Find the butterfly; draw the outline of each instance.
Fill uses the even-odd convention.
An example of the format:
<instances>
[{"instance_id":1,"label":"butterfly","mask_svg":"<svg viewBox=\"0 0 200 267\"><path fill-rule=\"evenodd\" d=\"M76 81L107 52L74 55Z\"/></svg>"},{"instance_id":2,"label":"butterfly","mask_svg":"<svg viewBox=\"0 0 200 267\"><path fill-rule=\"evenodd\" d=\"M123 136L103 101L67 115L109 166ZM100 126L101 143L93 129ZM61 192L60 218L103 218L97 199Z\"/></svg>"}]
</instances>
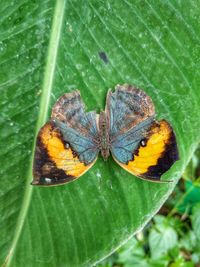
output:
<instances>
[{"instance_id":1,"label":"butterfly","mask_svg":"<svg viewBox=\"0 0 200 267\"><path fill-rule=\"evenodd\" d=\"M107 94L105 111L101 111L99 115L94 111L85 112L85 108L78 90L65 94L59 98L53 107L50 120L40 129L37 137L33 168L33 185L52 185L63 184L75 180L89 170L95 162L100 152L104 160L107 160L110 154L119 165L127 171L134 175L147 180L154 181L161 181L161 177L179 158L177 144L175 134L169 123L165 120L156 121L154 104L151 99L143 90L136 88L131 85L125 84L123 85L117 85L113 93L110 89Z\"/></svg>"}]
</instances>

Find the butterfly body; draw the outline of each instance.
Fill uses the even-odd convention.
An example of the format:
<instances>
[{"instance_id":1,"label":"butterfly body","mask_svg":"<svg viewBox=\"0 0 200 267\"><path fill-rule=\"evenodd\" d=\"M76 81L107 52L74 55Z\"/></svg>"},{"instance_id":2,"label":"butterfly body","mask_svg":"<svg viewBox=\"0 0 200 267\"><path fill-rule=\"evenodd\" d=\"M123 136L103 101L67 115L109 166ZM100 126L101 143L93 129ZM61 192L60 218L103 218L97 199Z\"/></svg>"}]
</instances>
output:
<instances>
[{"instance_id":1,"label":"butterfly body","mask_svg":"<svg viewBox=\"0 0 200 267\"><path fill-rule=\"evenodd\" d=\"M168 122L164 120L158 121L155 120L155 111L153 103L151 99L145 92L130 85L117 85L115 92L109 90L107 94L106 105L105 111L101 111L98 116L94 111L85 113L84 106L78 90L64 95L57 101L52 110L51 120L44 125L39 132L37 139L33 169L33 173L34 179L32 184L37 185L54 185L66 183L78 178L86 172L95 162L100 151L104 160L107 160L111 153L118 164L130 173L147 180L159 181L162 174L168 170L178 158L178 151L174 131Z\"/></svg>"},{"instance_id":2,"label":"butterfly body","mask_svg":"<svg viewBox=\"0 0 200 267\"><path fill-rule=\"evenodd\" d=\"M110 139L108 129L108 123L106 117L106 113L103 111L101 111L99 118L99 146L101 153L102 156L104 160L107 160L110 154Z\"/></svg>"}]
</instances>

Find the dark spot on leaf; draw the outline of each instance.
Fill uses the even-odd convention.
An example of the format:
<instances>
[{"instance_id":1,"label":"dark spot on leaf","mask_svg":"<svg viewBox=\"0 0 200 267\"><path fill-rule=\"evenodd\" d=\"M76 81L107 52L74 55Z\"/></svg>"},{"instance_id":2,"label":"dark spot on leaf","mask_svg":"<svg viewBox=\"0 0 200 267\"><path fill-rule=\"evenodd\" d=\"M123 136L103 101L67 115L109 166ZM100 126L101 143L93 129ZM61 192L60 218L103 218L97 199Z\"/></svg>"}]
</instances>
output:
<instances>
[{"instance_id":1,"label":"dark spot on leaf","mask_svg":"<svg viewBox=\"0 0 200 267\"><path fill-rule=\"evenodd\" d=\"M101 51L99 52L99 56L104 62L106 65L109 61L108 60L108 58L105 52Z\"/></svg>"}]
</instances>

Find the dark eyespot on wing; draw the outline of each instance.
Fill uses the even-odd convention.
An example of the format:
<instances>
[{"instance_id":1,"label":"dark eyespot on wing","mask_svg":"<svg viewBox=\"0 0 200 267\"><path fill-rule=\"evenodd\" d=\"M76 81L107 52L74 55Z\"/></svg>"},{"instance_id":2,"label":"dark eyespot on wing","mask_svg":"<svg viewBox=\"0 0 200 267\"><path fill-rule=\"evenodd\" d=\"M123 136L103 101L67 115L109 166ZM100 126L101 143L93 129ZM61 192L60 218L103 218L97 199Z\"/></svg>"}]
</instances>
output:
<instances>
[{"instance_id":1,"label":"dark eyespot on wing","mask_svg":"<svg viewBox=\"0 0 200 267\"><path fill-rule=\"evenodd\" d=\"M147 139L143 139L140 141L140 145L143 147L145 147L147 143Z\"/></svg>"},{"instance_id":2,"label":"dark eyespot on wing","mask_svg":"<svg viewBox=\"0 0 200 267\"><path fill-rule=\"evenodd\" d=\"M83 174L93 165L95 161L87 165L80 161L78 156L76 152L72 149L69 142L67 142L67 149L66 147L66 143L63 139L62 135L59 129L53 121L49 121L42 127L38 135L37 139L36 148L33 167L33 173L34 179L32 183L34 185L53 185L66 183L71 181L79 177Z\"/></svg>"},{"instance_id":3,"label":"dark eyespot on wing","mask_svg":"<svg viewBox=\"0 0 200 267\"><path fill-rule=\"evenodd\" d=\"M133 151L133 158L124 164L125 163L120 162L114 157L118 164L124 168L124 169L133 174L144 179L149 180L160 181L160 178L179 158L177 144L175 135L172 128L166 120L160 120L162 121L152 123L151 128L147 131L146 135L147 142L145 146L142 147L140 142L138 148Z\"/></svg>"},{"instance_id":4,"label":"dark eyespot on wing","mask_svg":"<svg viewBox=\"0 0 200 267\"><path fill-rule=\"evenodd\" d=\"M32 181L32 185L54 185L58 184L65 183L74 179L75 179L75 177L71 175L67 175L65 171L64 170L57 167L56 164L53 159L50 155L48 149L47 144L50 137L50 135L52 139L53 130L57 135L57 139L58 137L61 141L62 140L59 131L57 131L52 121L50 121L41 129L38 135L37 140L34 160L33 171L34 180ZM46 143L44 140L46 137Z\"/></svg>"}]
</instances>

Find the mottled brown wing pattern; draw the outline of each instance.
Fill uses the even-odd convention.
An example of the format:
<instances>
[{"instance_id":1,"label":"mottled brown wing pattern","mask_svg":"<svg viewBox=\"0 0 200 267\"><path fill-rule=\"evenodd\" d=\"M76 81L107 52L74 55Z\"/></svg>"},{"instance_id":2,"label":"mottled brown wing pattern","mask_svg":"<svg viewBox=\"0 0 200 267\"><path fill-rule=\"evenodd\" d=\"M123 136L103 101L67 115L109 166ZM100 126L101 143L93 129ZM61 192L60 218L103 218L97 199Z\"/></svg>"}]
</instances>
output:
<instances>
[{"instance_id":1,"label":"mottled brown wing pattern","mask_svg":"<svg viewBox=\"0 0 200 267\"><path fill-rule=\"evenodd\" d=\"M110 128L109 131L110 136L112 137L126 132L137 125L139 123L155 115L155 111L153 103L150 97L143 91L131 85L125 84L123 85L117 85L114 92L110 90L108 91L106 103L106 111L108 123Z\"/></svg>"},{"instance_id":2,"label":"mottled brown wing pattern","mask_svg":"<svg viewBox=\"0 0 200 267\"><path fill-rule=\"evenodd\" d=\"M96 122L97 118L96 112L92 111L87 113L85 111L85 106L81 99L80 93L77 89L73 92L64 94L64 95L59 98L53 107L51 117L52 119L56 119L66 124L67 126L76 130L81 134L85 136L92 136L92 138L95 138L97 134L97 126Z\"/></svg>"}]
</instances>

